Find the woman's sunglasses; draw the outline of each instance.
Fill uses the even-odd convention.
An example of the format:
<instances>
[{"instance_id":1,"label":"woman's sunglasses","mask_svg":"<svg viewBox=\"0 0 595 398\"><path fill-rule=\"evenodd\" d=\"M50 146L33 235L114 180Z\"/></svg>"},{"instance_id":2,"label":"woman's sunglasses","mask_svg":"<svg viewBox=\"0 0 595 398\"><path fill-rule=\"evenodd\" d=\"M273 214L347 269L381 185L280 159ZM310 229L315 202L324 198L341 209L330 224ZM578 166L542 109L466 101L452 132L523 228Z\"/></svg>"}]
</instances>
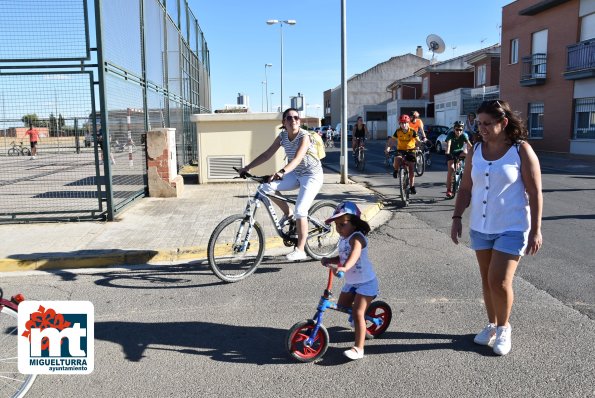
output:
<instances>
[{"instance_id":1,"label":"woman's sunglasses","mask_svg":"<svg viewBox=\"0 0 595 398\"><path fill-rule=\"evenodd\" d=\"M286 121L291 121L293 120L297 121L301 118L298 116L287 115L285 118Z\"/></svg>"}]
</instances>

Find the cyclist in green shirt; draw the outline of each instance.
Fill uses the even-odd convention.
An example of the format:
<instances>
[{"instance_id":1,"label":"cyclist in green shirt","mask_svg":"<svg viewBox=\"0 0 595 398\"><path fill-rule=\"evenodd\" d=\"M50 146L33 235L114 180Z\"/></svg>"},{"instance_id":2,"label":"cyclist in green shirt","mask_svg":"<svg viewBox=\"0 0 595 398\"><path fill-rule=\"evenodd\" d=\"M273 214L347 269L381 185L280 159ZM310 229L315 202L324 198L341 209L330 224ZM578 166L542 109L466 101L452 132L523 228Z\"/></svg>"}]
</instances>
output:
<instances>
[{"instance_id":1,"label":"cyclist in green shirt","mask_svg":"<svg viewBox=\"0 0 595 398\"><path fill-rule=\"evenodd\" d=\"M446 198L449 199L453 198L452 187L452 174L454 171L454 160L457 158L464 158L467 152L467 145L471 146L472 145L467 134L464 131L464 123L461 121L456 121L453 126L453 131L449 132L445 140L447 144L445 153L448 161L446 186L447 188Z\"/></svg>"}]
</instances>

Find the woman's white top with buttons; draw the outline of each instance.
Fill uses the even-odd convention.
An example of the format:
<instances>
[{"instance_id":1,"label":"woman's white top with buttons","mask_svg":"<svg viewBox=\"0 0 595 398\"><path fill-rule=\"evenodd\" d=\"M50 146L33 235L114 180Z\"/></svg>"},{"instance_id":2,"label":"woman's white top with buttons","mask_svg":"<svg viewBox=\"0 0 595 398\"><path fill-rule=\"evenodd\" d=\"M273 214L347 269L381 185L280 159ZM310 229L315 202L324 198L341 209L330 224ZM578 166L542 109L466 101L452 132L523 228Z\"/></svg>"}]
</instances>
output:
<instances>
[{"instance_id":1,"label":"woman's white top with buttons","mask_svg":"<svg viewBox=\"0 0 595 398\"><path fill-rule=\"evenodd\" d=\"M352 250L350 243L351 238L358 234L364 238L366 244L362 249L360 256L355 265L345 273L345 283L352 284L358 284L370 281L376 278L376 276L371 262L368 257L368 239L360 232L356 231L347 238L340 238L339 245L339 256L341 264L344 264L349 256Z\"/></svg>"},{"instance_id":2,"label":"woman's white top with buttons","mask_svg":"<svg viewBox=\"0 0 595 398\"><path fill-rule=\"evenodd\" d=\"M530 227L530 217L528 196L521 175L521 161L518 147L513 145L500 159L492 161L485 160L482 153L482 145L478 144L473 154L471 175L473 183L472 191L470 221L470 228L481 233L492 234L502 233L506 231L528 231Z\"/></svg>"}]
</instances>

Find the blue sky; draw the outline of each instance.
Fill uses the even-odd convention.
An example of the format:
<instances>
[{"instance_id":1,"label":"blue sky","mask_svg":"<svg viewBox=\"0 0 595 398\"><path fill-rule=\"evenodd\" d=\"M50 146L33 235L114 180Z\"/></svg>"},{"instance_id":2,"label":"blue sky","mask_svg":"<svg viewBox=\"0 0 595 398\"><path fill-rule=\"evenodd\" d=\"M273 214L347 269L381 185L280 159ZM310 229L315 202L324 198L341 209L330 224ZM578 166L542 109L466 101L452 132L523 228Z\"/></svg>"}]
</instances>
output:
<instances>
[{"instance_id":1,"label":"blue sky","mask_svg":"<svg viewBox=\"0 0 595 398\"><path fill-rule=\"evenodd\" d=\"M304 0L292 2L275 0L230 1L188 0L208 42L211 58L212 109L220 109L226 104L235 104L238 92L249 95L252 112L261 111L265 63L274 64L267 72L269 92L273 92L272 103L278 106L280 102L280 25L266 25L268 19L296 19L297 25L283 27L284 47L284 107L289 106L289 97L302 93L310 106L308 114L322 116L322 110L315 107L322 104L323 91L341 84L341 0ZM439 34L447 46L445 52L436 56L441 61L499 43L502 7L513 2L509 0L460 0L446 1L432 0L407 2L396 0L347 0L347 77L360 73L395 56L414 52L418 45L423 46L425 58L432 58L424 41L429 34Z\"/></svg>"}]
</instances>

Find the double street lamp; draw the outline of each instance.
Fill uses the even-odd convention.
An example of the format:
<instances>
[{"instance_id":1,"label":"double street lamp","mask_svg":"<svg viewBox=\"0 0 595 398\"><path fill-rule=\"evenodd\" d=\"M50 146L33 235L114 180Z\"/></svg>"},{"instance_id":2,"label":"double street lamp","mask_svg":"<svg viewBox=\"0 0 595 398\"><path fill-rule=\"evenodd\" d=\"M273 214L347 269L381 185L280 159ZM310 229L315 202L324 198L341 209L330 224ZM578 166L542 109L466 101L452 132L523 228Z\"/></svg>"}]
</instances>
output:
<instances>
[{"instance_id":1,"label":"double street lamp","mask_svg":"<svg viewBox=\"0 0 595 398\"><path fill-rule=\"evenodd\" d=\"M283 28L282 30L283 24L292 25L296 25L296 20L280 20L273 19L265 21L269 25L273 25L278 24L280 25L281 59L280 68L281 66L281 80L280 95L281 97L280 102L281 106L280 107L283 112Z\"/></svg>"}]
</instances>

